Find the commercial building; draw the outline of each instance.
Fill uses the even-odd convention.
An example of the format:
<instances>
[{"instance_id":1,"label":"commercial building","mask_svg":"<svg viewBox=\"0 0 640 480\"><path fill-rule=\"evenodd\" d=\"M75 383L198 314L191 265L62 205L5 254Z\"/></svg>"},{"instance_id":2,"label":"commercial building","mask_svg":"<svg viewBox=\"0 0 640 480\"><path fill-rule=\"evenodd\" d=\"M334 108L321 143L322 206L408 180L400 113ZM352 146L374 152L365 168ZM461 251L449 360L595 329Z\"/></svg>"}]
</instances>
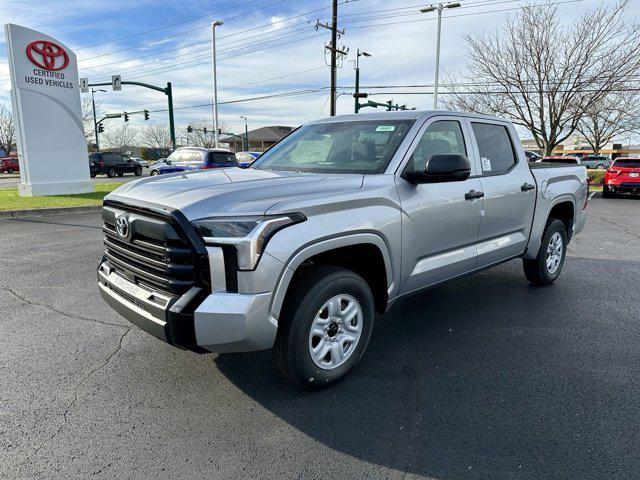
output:
<instances>
[{"instance_id":1,"label":"commercial building","mask_svg":"<svg viewBox=\"0 0 640 480\"><path fill-rule=\"evenodd\" d=\"M248 132L249 146L248 151L255 151L262 152L269 148L290 133L295 128L286 126L266 126ZM234 152L244 151L245 147L245 134L240 135L231 135L223 138L219 141Z\"/></svg>"}]
</instances>

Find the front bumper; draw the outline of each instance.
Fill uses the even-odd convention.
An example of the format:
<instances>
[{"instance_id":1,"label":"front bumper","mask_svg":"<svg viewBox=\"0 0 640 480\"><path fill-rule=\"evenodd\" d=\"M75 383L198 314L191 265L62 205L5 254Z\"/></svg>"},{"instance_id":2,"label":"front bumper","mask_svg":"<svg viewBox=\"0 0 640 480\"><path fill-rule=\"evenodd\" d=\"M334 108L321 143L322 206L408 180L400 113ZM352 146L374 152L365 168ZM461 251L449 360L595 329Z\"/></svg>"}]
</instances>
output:
<instances>
[{"instance_id":1,"label":"front bumper","mask_svg":"<svg viewBox=\"0 0 640 480\"><path fill-rule=\"evenodd\" d=\"M98 284L103 299L122 316L146 332L177 347L201 353L214 352L240 352L267 349L272 347L277 333L277 323L268 312L272 293L243 294L220 291L209 293L202 289L194 287L180 297L172 297L140 287L116 273L104 260L98 268Z\"/></svg>"}]
</instances>

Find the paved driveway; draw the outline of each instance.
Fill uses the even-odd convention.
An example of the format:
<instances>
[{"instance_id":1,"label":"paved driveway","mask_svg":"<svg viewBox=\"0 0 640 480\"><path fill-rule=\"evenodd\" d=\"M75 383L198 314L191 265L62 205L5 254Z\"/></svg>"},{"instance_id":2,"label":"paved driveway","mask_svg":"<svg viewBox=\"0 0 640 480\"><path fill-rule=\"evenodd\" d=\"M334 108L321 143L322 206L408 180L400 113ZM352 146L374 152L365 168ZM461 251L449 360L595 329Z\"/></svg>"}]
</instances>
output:
<instances>
[{"instance_id":1,"label":"paved driveway","mask_svg":"<svg viewBox=\"0 0 640 480\"><path fill-rule=\"evenodd\" d=\"M332 389L305 394L280 379L271 367L270 353L201 356L170 347L131 326L102 303L96 290L94 270L102 249L99 215L91 214L0 222L0 478L345 478L527 479L556 478L592 479L637 478L640 470L640 321L640 200L592 200L586 231L574 241L561 278L553 287L537 289L526 284L519 260L404 300L378 323L368 352L357 370Z\"/></svg>"}]
</instances>

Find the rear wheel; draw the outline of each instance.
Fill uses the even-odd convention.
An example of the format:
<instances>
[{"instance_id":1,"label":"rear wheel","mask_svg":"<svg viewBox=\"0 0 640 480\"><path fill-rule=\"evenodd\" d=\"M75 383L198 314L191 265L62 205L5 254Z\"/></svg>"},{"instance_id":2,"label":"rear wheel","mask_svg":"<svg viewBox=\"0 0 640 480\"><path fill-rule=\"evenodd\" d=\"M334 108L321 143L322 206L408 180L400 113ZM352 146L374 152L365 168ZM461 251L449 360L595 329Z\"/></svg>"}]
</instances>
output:
<instances>
[{"instance_id":1,"label":"rear wheel","mask_svg":"<svg viewBox=\"0 0 640 480\"><path fill-rule=\"evenodd\" d=\"M347 269L333 266L321 266L308 269L296 282L288 297L279 321L278 332L273 351L276 367L286 378L303 387L312 388L321 388L329 385L347 374L361 360L371 335L375 316L373 295L368 285L362 277Z\"/></svg>"},{"instance_id":2,"label":"rear wheel","mask_svg":"<svg viewBox=\"0 0 640 480\"><path fill-rule=\"evenodd\" d=\"M596 167L596 169L601 170L605 169L605 166L602 164L598 164Z\"/></svg>"},{"instance_id":3,"label":"rear wheel","mask_svg":"<svg viewBox=\"0 0 640 480\"><path fill-rule=\"evenodd\" d=\"M96 176L96 174L95 173L91 173L90 176L91 178L95 178Z\"/></svg>"},{"instance_id":4,"label":"rear wheel","mask_svg":"<svg viewBox=\"0 0 640 480\"><path fill-rule=\"evenodd\" d=\"M608 185L604 184L603 186L602 195L603 198L611 198L613 195Z\"/></svg>"},{"instance_id":5,"label":"rear wheel","mask_svg":"<svg viewBox=\"0 0 640 480\"><path fill-rule=\"evenodd\" d=\"M152 170L150 173L151 176L155 176L159 174L160 173L156 170Z\"/></svg>"},{"instance_id":6,"label":"rear wheel","mask_svg":"<svg viewBox=\"0 0 640 480\"><path fill-rule=\"evenodd\" d=\"M107 175L110 179L111 178L115 177L117 173L114 167L109 167L109 169L107 171Z\"/></svg>"},{"instance_id":7,"label":"rear wheel","mask_svg":"<svg viewBox=\"0 0 640 480\"><path fill-rule=\"evenodd\" d=\"M533 284L538 286L549 285L555 281L561 272L566 254L567 236L565 225L561 220L555 219L550 219L544 232L541 246L538 255L535 259L523 259L523 265L526 278Z\"/></svg>"},{"instance_id":8,"label":"rear wheel","mask_svg":"<svg viewBox=\"0 0 640 480\"><path fill-rule=\"evenodd\" d=\"M14 171L12 168L9 168L7 171L7 173L11 174L15 172Z\"/></svg>"}]
</instances>

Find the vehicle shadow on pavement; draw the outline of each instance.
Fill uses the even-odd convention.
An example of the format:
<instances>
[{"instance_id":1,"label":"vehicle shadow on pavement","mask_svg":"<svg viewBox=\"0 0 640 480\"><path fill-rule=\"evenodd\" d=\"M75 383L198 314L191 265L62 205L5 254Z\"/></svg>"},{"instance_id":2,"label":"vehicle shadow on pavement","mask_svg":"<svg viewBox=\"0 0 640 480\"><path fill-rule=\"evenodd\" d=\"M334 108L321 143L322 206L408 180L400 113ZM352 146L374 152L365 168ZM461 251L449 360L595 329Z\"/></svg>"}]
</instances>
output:
<instances>
[{"instance_id":1,"label":"vehicle shadow on pavement","mask_svg":"<svg viewBox=\"0 0 640 480\"><path fill-rule=\"evenodd\" d=\"M608 379L593 380L594 370L601 367L602 351L616 351L615 343L621 340L603 337L603 345L594 345L591 337L600 323L595 305L592 319L575 313L575 302L590 303L587 296L576 299L576 282L590 260L576 259L567 263L561 281L549 288L532 288L525 280L517 261L400 301L384 319L379 319L366 355L354 371L334 387L318 392L302 392L281 379L272 368L270 352L236 355L218 355L215 363L223 374L259 404L309 436L335 450L365 461L405 472L439 478L556 478L568 475L574 478L589 478L603 468L617 468L628 447L623 437L634 434L626 416L633 414L631 405L614 401ZM625 359L610 358L617 364Z\"/></svg>"}]
</instances>

